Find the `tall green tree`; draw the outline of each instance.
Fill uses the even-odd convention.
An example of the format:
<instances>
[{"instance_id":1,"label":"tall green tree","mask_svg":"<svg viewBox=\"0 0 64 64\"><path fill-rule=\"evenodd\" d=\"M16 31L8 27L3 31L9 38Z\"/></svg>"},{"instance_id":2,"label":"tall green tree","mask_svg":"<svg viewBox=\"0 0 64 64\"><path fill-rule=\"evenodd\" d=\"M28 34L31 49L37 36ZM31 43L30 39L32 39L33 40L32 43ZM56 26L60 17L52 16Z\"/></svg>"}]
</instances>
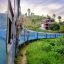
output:
<instances>
[{"instance_id":1,"label":"tall green tree","mask_svg":"<svg viewBox=\"0 0 64 64\"><path fill-rule=\"evenodd\" d=\"M53 18L55 21L56 14L53 14Z\"/></svg>"},{"instance_id":2,"label":"tall green tree","mask_svg":"<svg viewBox=\"0 0 64 64\"><path fill-rule=\"evenodd\" d=\"M61 21L62 17L60 16L58 16L59 24Z\"/></svg>"}]
</instances>

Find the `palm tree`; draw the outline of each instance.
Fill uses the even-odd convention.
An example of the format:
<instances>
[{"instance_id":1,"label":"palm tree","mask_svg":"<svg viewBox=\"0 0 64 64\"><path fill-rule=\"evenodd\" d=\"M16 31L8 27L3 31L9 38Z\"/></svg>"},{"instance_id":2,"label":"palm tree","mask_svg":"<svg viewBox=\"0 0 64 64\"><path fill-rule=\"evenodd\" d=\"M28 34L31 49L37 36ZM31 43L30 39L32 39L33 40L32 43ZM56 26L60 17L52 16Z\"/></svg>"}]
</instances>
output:
<instances>
[{"instance_id":1,"label":"palm tree","mask_svg":"<svg viewBox=\"0 0 64 64\"><path fill-rule=\"evenodd\" d=\"M53 14L53 18L55 21L56 14Z\"/></svg>"},{"instance_id":2,"label":"palm tree","mask_svg":"<svg viewBox=\"0 0 64 64\"><path fill-rule=\"evenodd\" d=\"M58 15L59 24L61 22L61 18L63 17L59 16Z\"/></svg>"},{"instance_id":3,"label":"palm tree","mask_svg":"<svg viewBox=\"0 0 64 64\"><path fill-rule=\"evenodd\" d=\"M29 9L27 9L28 13L28 16L30 16L31 10Z\"/></svg>"}]
</instances>

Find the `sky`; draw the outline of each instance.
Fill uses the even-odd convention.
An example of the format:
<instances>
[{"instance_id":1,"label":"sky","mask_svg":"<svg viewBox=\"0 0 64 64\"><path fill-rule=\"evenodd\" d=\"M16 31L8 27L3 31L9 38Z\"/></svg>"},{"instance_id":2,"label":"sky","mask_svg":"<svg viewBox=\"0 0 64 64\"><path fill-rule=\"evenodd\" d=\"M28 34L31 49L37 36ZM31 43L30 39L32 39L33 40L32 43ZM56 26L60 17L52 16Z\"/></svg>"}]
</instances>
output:
<instances>
[{"instance_id":1,"label":"sky","mask_svg":"<svg viewBox=\"0 0 64 64\"><path fill-rule=\"evenodd\" d=\"M31 12L35 13L37 15L48 15L46 14L51 15L55 13L57 15L59 15L64 16L64 0L21 0L21 4L20 2L21 7L21 11L24 15L26 13L28 8L32 9L31 10ZM0 0L0 12L5 12L7 9L7 0Z\"/></svg>"}]
</instances>

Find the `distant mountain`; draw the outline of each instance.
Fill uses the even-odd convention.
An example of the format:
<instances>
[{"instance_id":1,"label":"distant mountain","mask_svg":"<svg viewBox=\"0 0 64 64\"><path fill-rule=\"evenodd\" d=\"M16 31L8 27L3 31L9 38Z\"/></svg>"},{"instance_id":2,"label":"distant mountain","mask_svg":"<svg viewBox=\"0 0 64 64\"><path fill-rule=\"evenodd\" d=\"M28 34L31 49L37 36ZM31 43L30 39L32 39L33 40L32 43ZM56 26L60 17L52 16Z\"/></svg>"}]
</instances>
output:
<instances>
[{"instance_id":1,"label":"distant mountain","mask_svg":"<svg viewBox=\"0 0 64 64\"><path fill-rule=\"evenodd\" d=\"M7 24L7 14L3 13L0 13L0 29L3 28L1 29L6 28Z\"/></svg>"}]
</instances>

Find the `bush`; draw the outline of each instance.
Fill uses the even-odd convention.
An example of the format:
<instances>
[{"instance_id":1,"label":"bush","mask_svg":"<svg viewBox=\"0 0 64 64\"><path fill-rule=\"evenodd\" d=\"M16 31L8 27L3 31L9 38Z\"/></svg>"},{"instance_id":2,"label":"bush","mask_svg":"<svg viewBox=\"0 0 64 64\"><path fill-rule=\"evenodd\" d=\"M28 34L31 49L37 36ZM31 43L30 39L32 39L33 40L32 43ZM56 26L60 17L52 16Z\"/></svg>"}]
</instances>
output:
<instances>
[{"instance_id":1,"label":"bush","mask_svg":"<svg viewBox=\"0 0 64 64\"><path fill-rule=\"evenodd\" d=\"M50 29L54 31L56 31L60 29L60 28L59 24L52 24L54 25L50 25Z\"/></svg>"},{"instance_id":2,"label":"bush","mask_svg":"<svg viewBox=\"0 0 64 64\"><path fill-rule=\"evenodd\" d=\"M52 49L51 45L46 43L43 47L43 51L49 52L50 50L51 52L51 47Z\"/></svg>"},{"instance_id":3,"label":"bush","mask_svg":"<svg viewBox=\"0 0 64 64\"><path fill-rule=\"evenodd\" d=\"M64 33L64 25L60 25L60 30L58 31Z\"/></svg>"},{"instance_id":4,"label":"bush","mask_svg":"<svg viewBox=\"0 0 64 64\"><path fill-rule=\"evenodd\" d=\"M64 47L62 46L60 47L58 47L56 51L60 54L63 55L64 55Z\"/></svg>"}]
</instances>

